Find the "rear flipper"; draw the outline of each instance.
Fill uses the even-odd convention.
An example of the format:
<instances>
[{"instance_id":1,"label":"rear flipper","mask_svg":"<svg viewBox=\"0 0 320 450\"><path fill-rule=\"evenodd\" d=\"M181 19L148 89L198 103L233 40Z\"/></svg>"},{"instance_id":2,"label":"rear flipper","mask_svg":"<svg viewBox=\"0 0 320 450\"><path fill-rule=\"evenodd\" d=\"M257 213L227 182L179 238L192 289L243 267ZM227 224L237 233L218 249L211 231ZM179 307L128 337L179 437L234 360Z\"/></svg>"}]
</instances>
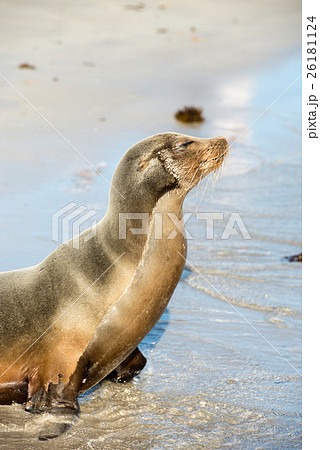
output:
<instances>
[{"instance_id":1,"label":"rear flipper","mask_svg":"<svg viewBox=\"0 0 320 450\"><path fill-rule=\"evenodd\" d=\"M72 390L68 384L62 383L55 384L50 383L47 390L43 387L28 399L25 410L34 413L50 413L47 417L45 423L41 428L38 436L39 440L47 440L57 437L70 428L78 416L79 412L79 405L77 399L76 393Z\"/></svg>"},{"instance_id":2,"label":"rear flipper","mask_svg":"<svg viewBox=\"0 0 320 450\"><path fill-rule=\"evenodd\" d=\"M146 359L137 347L121 364L108 375L105 379L110 380L114 382L121 383L129 382L137 375L138 375L145 366L147 361Z\"/></svg>"}]
</instances>

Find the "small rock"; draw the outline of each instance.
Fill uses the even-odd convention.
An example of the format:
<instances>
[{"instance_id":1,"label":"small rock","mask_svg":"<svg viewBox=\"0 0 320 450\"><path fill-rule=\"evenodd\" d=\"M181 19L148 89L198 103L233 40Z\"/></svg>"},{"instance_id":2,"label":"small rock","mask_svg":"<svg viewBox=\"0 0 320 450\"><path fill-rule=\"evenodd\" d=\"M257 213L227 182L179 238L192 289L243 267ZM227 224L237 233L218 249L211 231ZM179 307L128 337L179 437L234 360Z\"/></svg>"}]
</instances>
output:
<instances>
[{"instance_id":1,"label":"small rock","mask_svg":"<svg viewBox=\"0 0 320 450\"><path fill-rule=\"evenodd\" d=\"M289 256L287 256L284 258L290 262L302 262L302 253L298 254Z\"/></svg>"}]
</instances>

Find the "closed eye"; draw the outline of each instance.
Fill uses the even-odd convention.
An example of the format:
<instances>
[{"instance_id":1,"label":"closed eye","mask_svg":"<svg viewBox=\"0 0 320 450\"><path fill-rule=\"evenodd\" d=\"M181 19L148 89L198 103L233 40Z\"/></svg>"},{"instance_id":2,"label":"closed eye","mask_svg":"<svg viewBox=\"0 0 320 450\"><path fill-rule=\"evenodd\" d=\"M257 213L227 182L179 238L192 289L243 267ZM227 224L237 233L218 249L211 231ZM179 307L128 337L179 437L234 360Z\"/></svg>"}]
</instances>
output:
<instances>
[{"instance_id":1,"label":"closed eye","mask_svg":"<svg viewBox=\"0 0 320 450\"><path fill-rule=\"evenodd\" d=\"M181 146L186 147L191 144L195 142L193 141L189 141L187 142L182 144Z\"/></svg>"}]
</instances>

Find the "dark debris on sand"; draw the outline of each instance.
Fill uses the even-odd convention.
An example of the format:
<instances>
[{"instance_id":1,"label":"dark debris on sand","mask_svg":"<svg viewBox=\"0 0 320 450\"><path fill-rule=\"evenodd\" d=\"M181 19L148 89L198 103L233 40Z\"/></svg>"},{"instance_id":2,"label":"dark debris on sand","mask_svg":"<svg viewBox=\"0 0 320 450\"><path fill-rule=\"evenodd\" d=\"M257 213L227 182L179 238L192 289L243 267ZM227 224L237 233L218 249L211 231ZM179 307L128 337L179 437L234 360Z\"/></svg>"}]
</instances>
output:
<instances>
[{"instance_id":1,"label":"dark debris on sand","mask_svg":"<svg viewBox=\"0 0 320 450\"><path fill-rule=\"evenodd\" d=\"M175 118L180 121L186 123L202 122L204 121L204 117L202 115L202 108L198 108L191 106L190 106L178 111L175 114Z\"/></svg>"},{"instance_id":2,"label":"dark debris on sand","mask_svg":"<svg viewBox=\"0 0 320 450\"><path fill-rule=\"evenodd\" d=\"M145 4L143 3L139 3L137 4L129 4L125 6L126 9L136 11L141 11L145 6Z\"/></svg>"},{"instance_id":3,"label":"dark debris on sand","mask_svg":"<svg viewBox=\"0 0 320 450\"><path fill-rule=\"evenodd\" d=\"M35 70L36 68L37 67L28 63L22 63L18 66L20 70L21 69L24 69Z\"/></svg>"},{"instance_id":4,"label":"dark debris on sand","mask_svg":"<svg viewBox=\"0 0 320 450\"><path fill-rule=\"evenodd\" d=\"M290 262L302 262L302 253L300 253L300 254L288 256L287 256L284 258Z\"/></svg>"}]
</instances>

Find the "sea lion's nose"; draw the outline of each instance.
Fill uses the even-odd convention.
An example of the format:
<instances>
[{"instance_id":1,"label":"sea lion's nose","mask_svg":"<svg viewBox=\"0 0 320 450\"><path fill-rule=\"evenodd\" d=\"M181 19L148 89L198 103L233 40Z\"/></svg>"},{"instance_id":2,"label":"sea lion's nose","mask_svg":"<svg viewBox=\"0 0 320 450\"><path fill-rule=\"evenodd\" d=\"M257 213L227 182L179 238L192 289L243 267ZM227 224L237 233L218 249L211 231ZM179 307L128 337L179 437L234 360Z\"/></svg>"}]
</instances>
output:
<instances>
[{"instance_id":1,"label":"sea lion's nose","mask_svg":"<svg viewBox=\"0 0 320 450\"><path fill-rule=\"evenodd\" d=\"M201 145L208 146L212 146L221 147L226 149L229 145L227 141L224 137L220 136L218 137L212 138L206 139L208 138L199 138L197 139L199 144Z\"/></svg>"},{"instance_id":2,"label":"sea lion's nose","mask_svg":"<svg viewBox=\"0 0 320 450\"><path fill-rule=\"evenodd\" d=\"M224 137L219 136L219 137L214 138L213 141L220 146L227 148L229 145L227 141Z\"/></svg>"},{"instance_id":3,"label":"sea lion's nose","mask_svg":"<svg viewBox=\"0 0 320 450\"><path fill-rule=\"evenodd\" d=\"M227 141L224 137L215 137L217 138L213 138L210 143L211 148L214 149L218 152L219 156L228 152L229 148L229 145Z\"/></svg>"}]
</instances>

